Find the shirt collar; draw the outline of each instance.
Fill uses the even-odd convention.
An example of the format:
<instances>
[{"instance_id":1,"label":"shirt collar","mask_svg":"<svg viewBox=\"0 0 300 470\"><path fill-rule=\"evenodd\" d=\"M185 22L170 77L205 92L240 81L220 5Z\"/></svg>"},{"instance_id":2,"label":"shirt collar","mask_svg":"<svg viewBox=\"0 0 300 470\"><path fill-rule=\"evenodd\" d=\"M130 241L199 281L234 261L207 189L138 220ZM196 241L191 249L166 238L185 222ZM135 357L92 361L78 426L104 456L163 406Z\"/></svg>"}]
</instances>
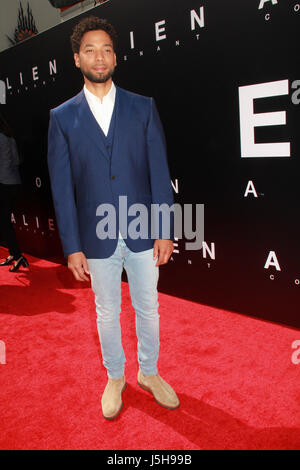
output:
<instances>
[{"instance_id":1,"label":"shirt collar","mask_svg":"<svg viewBox=\"0 0 300 470\"><path fill-rule=\"evenodd\" d=\"M114 84L114 82L113 81L110 89L108 93L103 97L102 104L107 103L114 103L115 99L116 92L116 88ZM87 100L97 104L101 103L101 102L100 98L99 98L87 89L86 85L84 85L84 90L85 96Z\"/></svg>"}]
</instances>

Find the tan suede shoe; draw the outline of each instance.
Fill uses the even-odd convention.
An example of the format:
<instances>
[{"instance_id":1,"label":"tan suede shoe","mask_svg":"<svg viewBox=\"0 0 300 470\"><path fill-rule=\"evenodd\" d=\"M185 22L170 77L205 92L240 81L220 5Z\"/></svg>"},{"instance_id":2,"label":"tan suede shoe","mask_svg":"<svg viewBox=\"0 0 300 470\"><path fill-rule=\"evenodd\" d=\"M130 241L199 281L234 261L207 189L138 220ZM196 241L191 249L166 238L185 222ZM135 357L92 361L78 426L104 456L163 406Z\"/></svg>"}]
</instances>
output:
<instances>
[{"instance_id":1,"label":"tan suede shoe","mask_svg":"<svg viewBox=\"0 0 300 470\"><path fill-rule=\"evenodd\" d=\"M104 418L109 419L113 419L117 417L121 410L123 406L122 397L122 393L126 387L125 376L121 377L123 378L113 379L108 378L108 381L101 399L102 411Z\"/></svg>"},{"instance_id":2,"label":"tan suede shoe","mask_svg":"<svg viewBox=\"0 0 300 470\"><path fill-rule=\"evenodd\" d=\"M178 398L175 392L169 384L161 378L158 374L150 376L145 376L139 369L137 380L140 387L152 393L154 397L156 402L162 406L169 409L175 409L179 407L180 403Z\"/></svg>"}]
</instances>

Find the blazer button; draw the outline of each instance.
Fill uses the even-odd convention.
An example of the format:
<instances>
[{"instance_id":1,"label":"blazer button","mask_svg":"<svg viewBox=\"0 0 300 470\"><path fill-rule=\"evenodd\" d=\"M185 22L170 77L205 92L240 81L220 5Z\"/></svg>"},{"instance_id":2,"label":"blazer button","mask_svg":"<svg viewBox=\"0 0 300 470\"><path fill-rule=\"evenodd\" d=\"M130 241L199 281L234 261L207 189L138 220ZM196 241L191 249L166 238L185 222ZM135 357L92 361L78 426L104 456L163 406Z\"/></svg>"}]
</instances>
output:
<instances>
[{"instance_id":1,"label":"blazer button","mask_svg":"<svg viewBox=\"0 0 300 470\"><path fill-rule=\"evenodd\" d=\"M114 180L115 178L114 174L113 176L112 174L111 179Z\"/></svg>"},{"instance_id":2,"label":"blazer button","mask_svg":"<svg viewBox=\"0 0 300 470\"><path fill-rule=\"evenodd\" d=\"M106 149L109 150L110 148L110 146L108 145L106 145Z\"/></svg>"}]
</instances>

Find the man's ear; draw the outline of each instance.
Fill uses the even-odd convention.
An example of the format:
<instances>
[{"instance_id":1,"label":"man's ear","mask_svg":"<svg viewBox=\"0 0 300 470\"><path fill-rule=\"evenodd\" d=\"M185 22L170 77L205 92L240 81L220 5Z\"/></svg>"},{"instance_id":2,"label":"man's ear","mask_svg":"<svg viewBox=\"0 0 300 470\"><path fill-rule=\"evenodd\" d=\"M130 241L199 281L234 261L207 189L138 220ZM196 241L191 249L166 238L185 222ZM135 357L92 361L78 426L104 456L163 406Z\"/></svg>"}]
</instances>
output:
<instances>
[{"instance_id":1,"label":"man's ear","mask_svg":"<svg viewBox=\"0 0 300 470\"><path fill-rule=\"evenodd\" d=\"M78 53L74 53L74 61L77 68L80 68L80 62L79 55Z\"/></svg>"}]
</instances>

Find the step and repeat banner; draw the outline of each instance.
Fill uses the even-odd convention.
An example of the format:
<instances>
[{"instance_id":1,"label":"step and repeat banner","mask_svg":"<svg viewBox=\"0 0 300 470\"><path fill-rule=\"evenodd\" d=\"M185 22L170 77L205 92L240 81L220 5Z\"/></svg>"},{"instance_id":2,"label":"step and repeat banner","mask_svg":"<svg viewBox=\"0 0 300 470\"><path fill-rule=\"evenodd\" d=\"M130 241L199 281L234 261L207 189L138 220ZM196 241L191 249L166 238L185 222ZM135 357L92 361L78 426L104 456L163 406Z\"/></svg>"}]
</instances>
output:
<instances>
[{"instance_id":1,"label":"step and repeat banner","mask_svg":"<svg viewBox=\"0 0 300 470\"><path fill-rule=\"evenodd\" d=\"M300 66L298 50L300 19L300 2L285 0L183 0L154 0L141 2L137 0L110 0L86 13L39 35L0 54L0 84L1 110L13 128L23 160L21 168L23 184L22 197L12 217L23 250L36 256L56 260L63 260L52 200L46 159L49 110L78 93L83 85L81 73L75 68L69 40L73 27L81 17L91 14L106 18L115 25L119 35L118 64L114 79L120 87L155 98L166 133L170 169L175 200L178 204L192 207L193 225L183 238L177 240L171 262L160 270L160 291L202 303L298 327L300 323L300 130ZM197 205L204 204L204 240L198 248L191 238L191 231L197 232Z\"/></svg>"}]
</instances>

